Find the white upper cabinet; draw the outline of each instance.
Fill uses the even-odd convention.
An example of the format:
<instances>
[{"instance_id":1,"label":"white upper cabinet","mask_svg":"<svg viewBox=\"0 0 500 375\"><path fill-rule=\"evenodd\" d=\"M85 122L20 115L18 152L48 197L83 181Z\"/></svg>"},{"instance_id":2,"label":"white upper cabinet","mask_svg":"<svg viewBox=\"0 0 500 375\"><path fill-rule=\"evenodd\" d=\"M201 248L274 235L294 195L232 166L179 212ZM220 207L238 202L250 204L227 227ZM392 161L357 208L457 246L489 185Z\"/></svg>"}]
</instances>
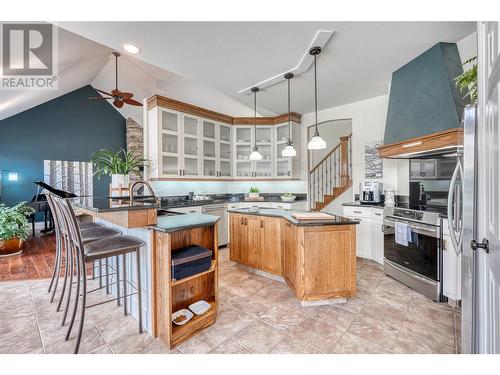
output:
<instances>
[{"instance_id":1,"label":"white upper cabinet","mask_svg":"<svg viewBox=\"0 0 500 375\"><path fill-rule=\"evenodd\" d=\"M288 124L270 125L258 125L255 130L254 125L233 125L169 109L159 106L147 109L147 128L146 132L147 148L147 157L152 161L150 178L210 179L248 179L252 178L269 179L287 179L299 177L299 154L292 158L283 158L281 154L288 138ZM292 137L295 149L299 152L299 131L298 124L292 123ZM249 156L256 143L263 158L258 161L250 161Z\"/></svg>"},{"instance_id":2,"label":"white upper cabinet","mask_svg":"<svg viewBox=\"0 0 500 375\"><path fill-rule=\"evenodd\" d=\"M299 125L296 123L292 122L292 129L291 134L294 148L298 154L294 157L283 157L282 152L286 145L288 138L289 131L288 127L288 123L285 123L274 126L276 143L275 154L275 177L279 179L297 178L300 174L300 148Z\"/></svg>"}]
</instances>

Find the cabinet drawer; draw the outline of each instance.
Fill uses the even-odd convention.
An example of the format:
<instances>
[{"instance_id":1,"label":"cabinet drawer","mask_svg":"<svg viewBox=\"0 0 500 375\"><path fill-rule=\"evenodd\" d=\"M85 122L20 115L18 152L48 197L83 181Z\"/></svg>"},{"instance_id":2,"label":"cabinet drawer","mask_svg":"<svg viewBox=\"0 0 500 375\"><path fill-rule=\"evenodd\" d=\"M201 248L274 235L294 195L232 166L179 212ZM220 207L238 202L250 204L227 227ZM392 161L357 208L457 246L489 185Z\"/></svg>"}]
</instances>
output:
<instances>
[{"instance_id":1,"label":"cabinet drawer","mask_svg":"<svg viewBox=\"0 0 500 375\"><path fill-rule=\"evenodd\" d=\"M372 220L383 221L384 217L384 210L379 208L372 208L372 214L371 216Z\"/></svg>"},{"instance_id":2,"label":"cabinet drawer","mask_svg":"<svg viewBox=\"0 0 500 375\"><path fill-rule=\"evenodd\" d=\"M343 209L343 215L355 218L366 218L371 219L371 214L372 208L360 207L344 206Z\"/></svg>"},{"instance_id":3,"label":"cabinet drawer","mask_svg":"<svg viewBox=\"0 0 500 375\"><path fill-rule=\"evenodd\" d=\"M274 202L276 203L272 203L272 208L283 209L290 210L292 208L292 204L290 203Z\"/></svg>"}]
</instances>

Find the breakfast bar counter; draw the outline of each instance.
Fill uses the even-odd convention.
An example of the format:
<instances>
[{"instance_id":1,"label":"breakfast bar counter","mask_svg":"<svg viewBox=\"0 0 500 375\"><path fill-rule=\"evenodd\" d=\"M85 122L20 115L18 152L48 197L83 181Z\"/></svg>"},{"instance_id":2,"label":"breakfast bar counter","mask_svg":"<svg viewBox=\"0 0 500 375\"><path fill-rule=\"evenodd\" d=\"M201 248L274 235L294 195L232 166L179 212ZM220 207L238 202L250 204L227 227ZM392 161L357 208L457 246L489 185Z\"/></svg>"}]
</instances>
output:
<instances>
[{"instance_id":1,"label":"breakfast bar counter","mask_svg":"<svg viewBox=\"0 0 500 375\"><path fill-rule=\"evenodd\" d=\"M218 241L217 234L218 216L196 213L184 214L158 211L158 205L153 201L135 201L131 203L129 199L123 199L103 197L84 197L71 200L73 207L93 217L95 221L118 230L123 234L131 235L142 239L146 245L140 248L142 302L138 303L137 295L129 296L129 305L132 316L137 317L139 308L141 308L145 329L152 335L159 338L171 348L216 322L218 306ZM207 270L178 280L174 279L172 271L172 255L178 251L191 246L201 247L211 252L211 258L207 262ZM179 310L186 309L192 304L204 300L211 306L207 312L196 316L181 325L176 325L172 320L172 314ZM129 281L138 286L135 259L127 254L126 262L112 257L105 262L115 269L118 260L123 270L125 266ZM111 275L111 293L117 295L115 275Z\"/></svg>"}]
</instances>

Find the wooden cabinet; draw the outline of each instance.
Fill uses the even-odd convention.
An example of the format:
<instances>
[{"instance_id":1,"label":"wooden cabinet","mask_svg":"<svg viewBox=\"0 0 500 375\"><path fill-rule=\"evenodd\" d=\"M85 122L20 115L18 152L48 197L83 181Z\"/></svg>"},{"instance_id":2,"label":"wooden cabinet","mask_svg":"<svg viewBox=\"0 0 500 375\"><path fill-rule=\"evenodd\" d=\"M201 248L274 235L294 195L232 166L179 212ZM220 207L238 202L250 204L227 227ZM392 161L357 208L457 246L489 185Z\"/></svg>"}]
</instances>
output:
<instances>
[{"instance_id":1,"label":"wooden cabinet","mask_svg":"<svg viewBox=\"0 0 500 375\"><path fill-rule=\"evenodd\" d=\"M265 217L254 215L247 215L231 214L231 232L230 259L256 269L260 269L266 272L278 275L282 275L282 256L280 226L280 218Z\"/></svg>"},{"instance_id":2,"label":"wooden cabinet","mask_svg":"<svg viewBox=\"0 0 500 375\"><path fill-rule=\"evenodd\" d=\"M297 235L295 226L286 221L282 221L283 245L284 263L283 261L284 267L283 272L285 280L292 286L292 288L296 289L298 285L298 279L300 263L299 250L299 244L297 244Z\"/></svg>"},{"instance_id":3,"label":"wooden cabinet","mask_svg":"<svg viewBox=\"0 0 500 375\"><path fill-rule=\"evenodd\" d=\"M230 260L237 262L245 263L242 254L246 254L247 238L247 231L245 226L244 219L243 215L231 214L230 217L230 236L231 240L230 245Z\"/></svg>"},{"instance_id":4,"label":"wooden cabinet","mask_svg":"<svg viewBox=\"0 0 500 375\"><path fill-rule=\"evenodd\" d=\"M261 242L260 247L260 264L263 271L278 275L283 275L282 237L281 234L281 221L279 218L267 217L260 217L261 221L261 227L260 238Z\"/></svg>"}]
</instances>

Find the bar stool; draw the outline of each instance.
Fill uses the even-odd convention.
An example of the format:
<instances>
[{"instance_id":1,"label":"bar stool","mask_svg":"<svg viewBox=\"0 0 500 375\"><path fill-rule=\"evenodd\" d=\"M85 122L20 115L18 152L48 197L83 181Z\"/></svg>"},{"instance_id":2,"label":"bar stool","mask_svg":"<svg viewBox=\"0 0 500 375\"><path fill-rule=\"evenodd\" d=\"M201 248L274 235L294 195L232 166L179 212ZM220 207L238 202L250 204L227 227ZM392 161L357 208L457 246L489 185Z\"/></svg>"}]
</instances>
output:
<instances>
[{"instance_id":1,"label":"bar stool","mask_svg":"<svg viewBox=\"0 0 500 375\"><path fill-rule=\"evenodd\" d=\"M53 219L54 225L54 230L56 238L56 245L55 260L52 274L51 279L48 290L49 294L52 291L50 302L52 303L54 299L57 288L62 265L62 259L63 247L61 230L61 226L59 222L60 218L54 206L54 203L52 199L52 193L47 192L46 195L47 199ZM81 229L83 230L98 228L102 228L104 227L100 224L92 222L82 223Z\"/></svg>"},{"instance_id":2,"label":"bar stool","mask_svg":"<svg viewBox=\"0 0 500 375\"><path fill-rule=\"evenodd\" d=\"M127 298L137 294L138 298L138 318L139 332L143 333L142 320L142 302L141 283L140 260L140 248L145 245L144 241L129 235L122 235L98 240L84 244L82 236L82 232L71 205L69 201L57 197L54 201L62 213L64 220L64 224L69 235L69 248L74 252L76 260L77 272L76 298L74 303L71 317L66 336L66 340L68 340L75 320L78 308L80 296L82 300L80 310L80 318L74 354L78 353L79 348L81 341L86 309L105 303ZM135 253L136 257L137 287L127 280L126 272L124 272L124 280L120 281L120 275L118 274L117 281L118 291L122 281L124 286L129 285L137 291L131 293L101 302L90 305L87 305L87 294L102 289L102 286L87 292L87 277L85 263L89 262L127 254L130 253ZM80 288L83 290L80 295Z\"/></svg>"},{"instance_id":3,"label":"bar stool","mask_svg":"<svg viewBox=\"0 0 500 375\"><path fill-rule=\"evenodd\" d=\"M62 291L58 303L56 311L60 311L63 301L66 295L66 301L61 326L65 325L71 298L74 273L74 269L76 264L72 251L67 251L70 249L69 240L69 235L64 224L64 218L55 198L55 196L51 197L48 196L56 227L56 230L59 234L59 252L56 248L56 257L58 257L58 265L56 271L57 276L51 300L52 303L57 287L63 255L62 249L65 248L65 271ZM109 238L120 235L122 233L115 229L105 227L101 225L85 225L86 230L82 230L82 239L84 243L88 243L105 238ZM99 267L99 273L102 285L102 269ZM109 280L109 270L106 268L106 280ZM69 287L66 294L66 289L69 279Z\"/></svg>"}]
</instances>

